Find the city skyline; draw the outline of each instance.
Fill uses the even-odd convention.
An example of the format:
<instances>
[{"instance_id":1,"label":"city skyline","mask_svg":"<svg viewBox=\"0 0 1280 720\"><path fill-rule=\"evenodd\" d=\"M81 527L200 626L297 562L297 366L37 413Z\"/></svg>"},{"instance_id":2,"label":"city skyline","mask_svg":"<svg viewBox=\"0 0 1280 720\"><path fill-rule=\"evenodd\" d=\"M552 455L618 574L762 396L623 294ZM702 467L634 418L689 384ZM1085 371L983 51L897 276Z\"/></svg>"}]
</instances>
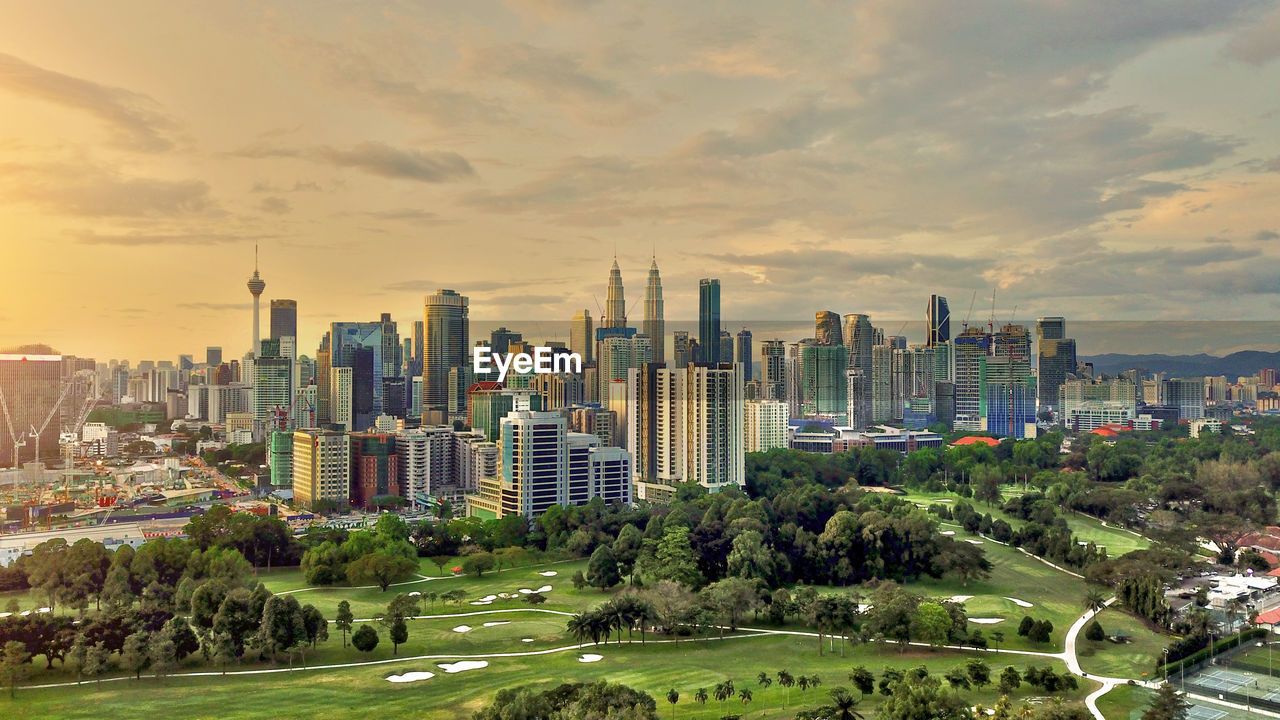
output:
<instances>
[{"instance_id":1,"label":"city skyline","mask_svg":"<svg viewBox=\"0 0 1280 720\"><path fill-rule=\"evenodd\" d=\"M1060 314L1076 322L1107 319L1266 319L1276 315L1280 221L1266 207L1280 188L1280 111L1261 87L1280 86L1280 9L1269 3L1128 5L1122 14L1106 3L1055 5L815 4L800 12L768 5L740 5L727 17L699 8L650 6L644 15L611 4L513 0L507 3L346 9L275 5L250 13L202 7L202 22L163 4L133 3L94 8L56 2L0 12L0 110L9 121L0 142L0 211L10 263L36 271L16 274L1 292L0 346L40 342L80 354L165 356L217 344L239 357L253 244L259 244L268 297L297 300L301 337L313 338L333 319L417 316L423 295L448 286L475 298L472 317L564 319L604 301L602 262L615 252L632 292L627 314L639 319L643 272L656 252L668 318L695 318L699 277L720 277L725 288L723 317L787 320L811 317L813 296L876 319L915 319L928 293L946 295L958 316L975 290L980 309L994 287L1023 318Z\"/></svg>"}]
</instances>

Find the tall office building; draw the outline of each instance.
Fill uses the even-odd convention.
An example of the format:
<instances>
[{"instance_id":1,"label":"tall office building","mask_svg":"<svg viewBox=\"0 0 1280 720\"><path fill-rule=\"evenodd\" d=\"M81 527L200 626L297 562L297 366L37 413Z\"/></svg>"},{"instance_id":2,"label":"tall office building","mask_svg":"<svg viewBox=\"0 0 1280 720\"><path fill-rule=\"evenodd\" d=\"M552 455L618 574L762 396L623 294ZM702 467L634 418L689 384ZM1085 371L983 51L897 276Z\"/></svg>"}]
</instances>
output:
<instances>
[{"instance_id":1,"label":"tall office building","mask_svg":"<svg viewBox=\"0 0 1280 720\"><path fill-rule=\"evenodd\" d=\"M931 347L951 340L949 307L946 298L936 294L930 296L927 313L926 345Z\"/></svg>"},{"instance_id":2,"label":"tall office building","mask_svg":"<svg viewBox=\"0 0 1280 720\"><path fill-rule=\"evenodd\" d=\"M350 496L352 506L374 509L375 498L400 495L399 468L395 435L388 433L352 433L349 438L351 452L350 469Z\"/></svg>"},{"instance_id":3,"label":"tall office building","mask_svg":"<svg viewBox=\"0 0 1280 720\"><path fill-rule=\"evenodd\" d=\"M688 332L682 331L675 331L673 334L673 360L670 364L671 367L684 367L694 360L693 350Z\"/></svg>"},{"instance_id":4,"label":"tall office building","mask_svg":"<svg viewBox=\"0 0 1280 720\"><path fill-rule=\"evenodd\" d=\"M1205 402L1202 378L1176 378L1167 380L1162 383L1161 392L1165 404L1178 407L1179 420L1193 420L1202 419L1205 415Z\"/></svg>"},{"instance_id":5,"label":"tall office building","mask_svg":"<svg viewBox=\"0 0 1280 720\"><path fill-rule=\"evenodd\" d=\"M258 249L255 243L255 266L253 274L247 283L247 287L253 298L252 339L250 351L255 357L258 353L261 338L260 329L260 297L265 289L265 281L261 279L258 269Z\"/></svg>"},{"instance_id":6,"label":"tall office building","mask_svg":"<svg viewBox=\"0 0 1280 720\"><path fill-rule=\"evenodd\" d=\"M223 359L223 355L222 348L218 346L208 346L206 349L206 357L205 364L209 367L216 367L222 363Z\"/></svg>"},{"instance_id":7,"label":"tall office building","mask_svg":"<svg viewBox=\"0 0 1280 720\"><path fill-rule=\"evenodd\" d=\"M286 336L297 338L297 304L295 300L289 299L273 299L270 303L270 338L276 340Z\"/></svg>"},{"instance_id":8,"label":"tall office building","mask_svg":"<svg viewBox=\"0 0 1280 720\"><path fill-rule=\"evenodd\" d=\"M841 329L841 317L830 309L816 312L815 325L815 339L819 345L845 345Z\"/></svg>"},{"instance_id":9,"label":"tall office building","mask_svg":"<svg viewBox=\"0 0 1280 720\"><path fill-rule=\"evenodd\" d=\"M993 337L978 325L966 329L952 341L954 356L954 416L956 429L980 430L984 412L986 368Z\"/></svg>"},{"instance_id":10,"label":"tall office building","mask_svg":"<svg viewBox=\"0 0 1280 720\"><path fill-rule=\"evenodd\" d=\"M532 518L557 505L581 505L598 496L607 502L631 503L632 456L622 448L601 447L599 438L590 434L568 432L568 420L558 412L517 411L502 419L499 447L502 459L497 483L480 483L479 493L467 497L468 508L472 515L484 518L502 518L511 514Z\"/></svg>"},{"instance_id":11,"label":"tall office building","mask_svg":"<svg viewBox=\"0 0 1280 720\"><path fill-rule=\"evenodd\" d=\"M270 482L273 488L286 487L291 487L293 479L293 432L276 430L268 433L268 462L271 475Z\"/></svg>"},{"instance_id":12,"label":"tall office building","mask_svg":"<svg viewBox=\"0 0 1280 720\"><path fill-rule=\"evenodd\" d=\"M636 479L644 498L653 501L670 499L675 485L692 480L714 491L731 484L743 485L745 481L743 412L744 408L742 379L734 364L694 364L678 368L649 366L631 371L627 382L626 425L627 447L632 457L639 453L644 459L644 466L636 466Z\"/></svg>"},{"instance_id":13,"label":"tall office building","mask_svg":"<svg viewBox=\"0 0 1280 720\"><path fill-rule=\"evenodd\" d=\"M703 278L699 284L699 327L698 342L699 352L696 359L702 362L719 362L721 333L720 318L720 283L718 279Z\"/></svg>"},{"instance_id":14,"label":"tall office building","mask_svg":"<svg viewBox=\"0 0 1280 720\"><path fill-rule=\"evenodd\" d=\"M894 421L893 362L894 347L887 344L877 344L872 348L871 391L871 424L885 424Z\"/></svg>"},{"instance_id":15,"label":"tall office building","mask_svg":"<svg viewBox=\"0 0 1280 720\"><path fill-rule=\"evenodd\" d=\"M734 340L733 335L726 330L722 330L720 335L719 350L719 356L716 362L723 363L732 363L734 360Z\"/></svg>"},{"instance_id":16,"label":"tall office building","mask_svg":"<svg viewBox=\"0 0 1280 720\"><path fill-rule=\"evenodd\" d=\"M750 382L753 378L752 339L752 333L744 327L737 335L735 339L735 351L733 361L741 364L741 372L744 382Z\"/></svg>"},{"instance_id":17,"label":"tall office building","mask_svg":"<svg viewBox=\"0 0 1280 720\"><path fill-rule=\"evenodd\" d=\"M841 345L819 345L812 338L799 343L799 359L802 397L799 411L805 415L845 416L848 412L847 376L847 349Z\"/></svg>"},{"instance_id":18,"label":"tall office building","mask_svg":"<svg viewBox=\"0 0 1280 720\"><path fill-rule=\"evenodd\" d=\"M614 383L626 381L629 368L638 368L653 361L651 339L640 333L629 335L608 335L601 338L598 345L597 371L598 393L597 397L602 405L607 405L610 397L610 389Z\"/></svg>"},{"instance_id":19,"label":"tall office building","mask_svg":"<svg viewBox=\"0 0 1280 720\"><path fill-rule=\"evenodd\" d=\"M1037 367L1038 399L1041 409L1051 408L1058 409L1059 390L1069 375L1074 373L1077 361L1075 340L1065 337L1065 320L1061 317L1042 317L1037 320Z\"/></svg>"},{"instance_id":20,"label":"tall office building","mask_svg":"<svg viewBox=\"0 0 1280 720\"><path fill-rule=\"evenodd\" d=\"M644 305L644 316L642 332L650 338L653 362L660 364L665 364L665 329L662 287L656 257L652 260L648 276L648 280Z\"/></svg>"},{"instance_id":21,"label":"tall office building","mask_svg":"<svg viewBox=\"0 0 1280 720\"><path fill-rule=\"evenodd\" d=\"M873 349L876 344L876 329L872 326L868 314L845 314L844 338L847 344L847 387L849 404L847 409L849 425L856 429L864 429L872 423Z\"/></svg>"},{"instance_id":22,"label":"tall office building","mask_svg":"<svg viewBox=\"0 0 1280 720\"><path fill-rule=\"evenodd\" d=\"M747 400L744 405L744 452L766 452L771 449L787 447L788 410L785 402L772 400Z\"/></svg>"},{"instance_id":23,"label":"tall office building","mask_svg":"<svg viewBox=\"0 0 1280 720\"><path fill-rule=\"evenodd\" d=\"M600 327L607 329L626 328L626 311L624 291L620 270L615 256L610 271L607 289L605 312Z\"/></svg>"},{"instance_id":24,"label":"tall office building","mask_svg":"<svg viewBox=\"0 0 1280 720\"><path fill-rule=\"evenodd\" d=\"M18 467L22 461L37 460L37 446L39 457L57 457L59 450L59 422L51 421L42 427L46 417L50 417L62 394L63 384L62 378L63 356L48 354L16 354L0 354L0 392L6 400L8 427L0 426L0 466ZM38 437L30 437L28 433L33 428L38 431ZM22 445L15 445L20 438L25 438ZM16 433L18 437L12 437L9 432Z\"/></svg>"},{"instance_id":25,"label":"tall office building","mask_svg":"<svg viewBox=\"0 0 1280 720\"><path fill-rule=\"evenodd\" d=\"M469 369L469 354L471 345L469 334L468 299L449 289L441 289L436 294L427 296L424 303L423 372L423 411L448 411L450 392L449 382L451 370L455 368ZM453 389L455 395L465 396L466 386Z\"/></svg>"},{"instance_id":26,"label":"tall office building","mask_svg":"<svg viewBox=\"0 0 1280 720\"><path fill-rule=\"evenodd\" d=\"M580 356L584 365L592 363L594 359L593 351L595 338L592 318L588 310L584 309L574 315L571 322L570 341L570 350Z\"/></svg>"},{"instance_id":27,"label":"tall office building","mask_svg":"<svg viewBox=\"0 0 1280 720\"><path fill-rule=\"evenodd\" d=\"M329 372L328 412L329 412L327 423L349 432L354 428L353 403L353 387L354 367L333 367Z\"/></svg>"},{"instance_id":28,"label":"tall office building","mask_svg":"<svg viewBox=\"0 0 1280 720\"><path fill-rule=\"evenodd\" d=\"M761 398L767 400L787 401L786 350L783 340L764 340L761 345L761 373L762 387Z\"/></svg>"},{"instance_id":29,"label":"tall office building","mask_svg":"<svg viewBox=\"0 0 1280 720\"><path fill-rule=\"evenodd\" d=\"M522 333L511 331L504 327L500 327L490 333L490 347L492 352L496 354L507 354L512 343L521 343L523 339Z\"/></svg>"},{"instance_id":30,"label":"tall office building","mask_svg":"<svg viewBox=\"0 0 1280 720\"><path fill-rule=\"evenodd\" d=\"M267 339L260 342L260 356L255 360L254 419L262 423L270 423L277 418L277 413L284 413L284 426L273 424L268 430L289 430L287 413L293 407L296 384L293 377L294 365L293 361L281 351L281 341L277 339Z\"/></svg>"},{"instance_id":31,"label":"tall office building","mask_svg":"<svg viewBox=\"0 0 1280 720\"><path fill-rule=\"evenodd\" d=\"M304 428L295 432L293 438L293 489L295 502L307 508L315 508L319 501L329 501L340 506L346 504L350 497L350 439L346 433Z\"/></svg>"},{"instance_id":32,"label":"tall office building","mask_svg":"<svg viewBox=\"0 0 1280 720\"><path fill-rule=\"evenodd\" d=\"M987 359L983 382L983 415L986 431L1015 439L1033 436L1036 417L1036 387L1031 372L1030 332L1022 325L1009 324L1004 326L992 337L991 354Z\"/></svg>"}]
</instances>

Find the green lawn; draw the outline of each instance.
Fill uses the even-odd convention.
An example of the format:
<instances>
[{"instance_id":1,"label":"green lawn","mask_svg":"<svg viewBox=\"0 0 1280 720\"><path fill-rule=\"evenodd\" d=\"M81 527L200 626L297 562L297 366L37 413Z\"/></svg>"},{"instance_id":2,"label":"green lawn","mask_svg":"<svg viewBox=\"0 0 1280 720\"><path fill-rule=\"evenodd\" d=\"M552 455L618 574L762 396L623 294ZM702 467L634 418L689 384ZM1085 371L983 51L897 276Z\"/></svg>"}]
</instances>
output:
<instances>
[{"instance_id":1,"label":"green lawn","mask_svg":"<svg viewBox=\"0 0 1280 720\"><path fill-rule=\"evenodd\" d=\"M1077 642L1077 654L1084 671L1108 677L1143 678L1144 674L1152 672L1162 651L1174 638L1156 633L1140 620L1121 610L1108 608L1096 617L1108 636L1119 631L1129 635L1133 642L1120 644L1105 640L1096 642L1085 639L1083 630Z\"/></svg>"},{"instance_id":2,"label":"green lawn","mask_svg":"<svg viewBox=\"0 0 1280 720\"><path fill-rule=\"evenodd\" d=\"M561 682L606 679L631 685L655 695L664 718L671 710L664 698L669 687L681 692L676 718L719 717L722 711L714 700L701 707L692 700L697 690L728 679L755 692L755 701L745 706L735 699L727 707L749 718L788 718L799 707L821 704L830 688L847 683L848 668L863 663L879 676L885 666L903 669L925 664L936 674L964 662L969 653L915 650L902 653L876 645L851 648L845 658L833 653L818 657L813 639L776 636L731 638L723 641L635 644L584 649L604 657L599 663L578 663L578 650L538 656L490 659L491 667L450 675L442 672L433 660L415 660L370 667L288 673L218 677L131 680L67 688L22 691L9 712L17 718L73 718L126 717L255 718L264 716L314 719L364 717L372 707L387 717L419 717L433 719L465 719L499 689L530 683L549 685ZM781 710L788 693L775 683L769 690L756 685L755 676L763 670L773 676L779 670L822 677L822 686L803 694L798 687L790 689L788 711ZM1022 656L982 654L996 673L1005 666L1052 665L1061 673L1060 663ZM436 677L415 683L394 684L385 680L388 675L413 671L436 672ZM442 654L461 650L457 637L434 637L423 642ZM996 692L991 687L962 693L969 702L995 703ZM1015 703L1038 694L1025 686L1012 697ZM883 698L875 694L864 701L864 708L875 708ZM1090 689L1087 681L1068 698L1081 699Z\"/></svg>"},{"instance_id":3,"label":"green lawn","mask_svg":"<svg viewBox=\"0 0 1280 720\"><path fill-rule=\"evenodd\" d=\"M1100 546L1106 546L1109 557L1117 557L1137 549L1147 549L1150 545L1149 541L1124 529L1109 525L1091 516L1073 512L1065 512L1063 515L1072 531L1081 541L1091 541ZM962 499L958 494L950 492L931 493L920 491L911 491L902 496L914 502L927 505L946 500L951 500L940 504L951 505L956 501ZM993 518L1003 519L1015 528L1020 527L1024 521L1011 517L998 507L992 507L969 499L975 510L981 514L991 514ZM1004 487L1006 499L1023 494L1023 490Z\"/></svg>"},{"instance_id":4,"label":"green lawn","mask_svg":"<svg viewBox=\"0 0 1280 720\"><path fill-rule=\"evenodd\" d=\"M1139 686L1119 685L1098 699L1097 705L1107 720L1138 720L1148 704L1152 695L1151 691Z\"/></svg>"}]
</instances>

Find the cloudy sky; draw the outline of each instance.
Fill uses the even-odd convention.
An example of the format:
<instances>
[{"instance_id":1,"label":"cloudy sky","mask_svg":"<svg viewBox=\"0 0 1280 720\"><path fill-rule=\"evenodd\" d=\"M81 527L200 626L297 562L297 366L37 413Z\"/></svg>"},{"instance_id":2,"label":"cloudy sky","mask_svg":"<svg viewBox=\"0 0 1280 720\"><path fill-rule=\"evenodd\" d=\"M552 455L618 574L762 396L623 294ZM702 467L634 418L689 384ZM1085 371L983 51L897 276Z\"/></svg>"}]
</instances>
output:
<instances>
[{"instance_id":1,"label":"cloudy sky","mask_svg":"<svg viewBox=\"0 0 1280 720\"><path fill-rule=\"evenodd\" d=\"M669 319L695 316L697 277L721 277L725 317L807 321L818 307L888 319L920 319L928 292L944 292L961 315L975 291L983 308L995 286L1001 315L1063 314L1073 319L1275 319L1280 309L1280 11L1275 0L972 1L937 0L654 2L527 0L414 3L49 2L0 4L0 345L44 341L79 355L166 357L220 343L234 356L249 346L247 277L259 242L267 295L299 300L304 352L330 319L420 318L422 293L446 285L471 296L473 318L567 319L578 307L597 309L615 248L638 316L649 255L655 249L663 272Z\"/></svg>"}]
</instances>

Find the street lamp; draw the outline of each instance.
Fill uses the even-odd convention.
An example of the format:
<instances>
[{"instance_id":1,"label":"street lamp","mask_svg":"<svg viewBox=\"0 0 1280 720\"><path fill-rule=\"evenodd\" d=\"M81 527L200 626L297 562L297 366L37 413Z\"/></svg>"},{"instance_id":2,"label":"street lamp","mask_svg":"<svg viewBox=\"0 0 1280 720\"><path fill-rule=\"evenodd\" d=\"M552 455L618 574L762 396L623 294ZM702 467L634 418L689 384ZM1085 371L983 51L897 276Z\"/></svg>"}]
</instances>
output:
<instances>
[{"instance_id":1,"label":"street lamp","mask_svg":"<svg viewBox=\"0 0 1280 720\"><path fill-rule=\"evenodd\" d=\"M1168 670L1167 666L1168 662L1168 647L1163 648L1164 664L1163 662L1164 670L1164 680L1167 684L1168 676Z\"/></svg>"}]
</instances>

